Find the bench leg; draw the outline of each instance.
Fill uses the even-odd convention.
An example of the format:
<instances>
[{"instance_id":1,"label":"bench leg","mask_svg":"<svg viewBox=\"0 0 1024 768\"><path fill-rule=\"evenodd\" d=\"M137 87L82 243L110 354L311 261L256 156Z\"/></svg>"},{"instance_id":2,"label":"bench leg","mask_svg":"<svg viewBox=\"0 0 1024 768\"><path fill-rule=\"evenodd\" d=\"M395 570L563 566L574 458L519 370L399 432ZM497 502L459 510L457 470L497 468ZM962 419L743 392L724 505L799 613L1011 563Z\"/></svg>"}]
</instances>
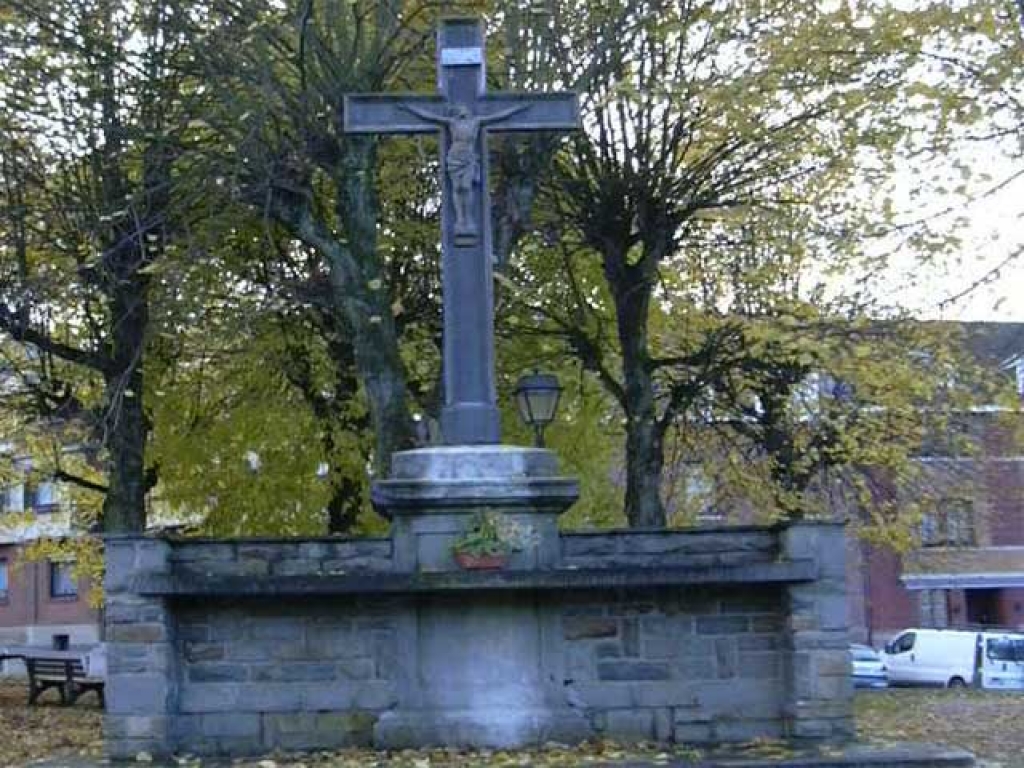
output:
<instances>
[{"instance_id":1,"label":"bench leg","mask_svg":"<svg viewBox=\"0 0 1024 768\"><path fill-rule=\"evenodd\" d=\"M62 705L67 705L67 696L64 684L55 682L48 682L34 683L30 682L30 687L28 703L31 706L35 705L41 695L51 688L56 688Z\"/></svg>"}]
</instances>

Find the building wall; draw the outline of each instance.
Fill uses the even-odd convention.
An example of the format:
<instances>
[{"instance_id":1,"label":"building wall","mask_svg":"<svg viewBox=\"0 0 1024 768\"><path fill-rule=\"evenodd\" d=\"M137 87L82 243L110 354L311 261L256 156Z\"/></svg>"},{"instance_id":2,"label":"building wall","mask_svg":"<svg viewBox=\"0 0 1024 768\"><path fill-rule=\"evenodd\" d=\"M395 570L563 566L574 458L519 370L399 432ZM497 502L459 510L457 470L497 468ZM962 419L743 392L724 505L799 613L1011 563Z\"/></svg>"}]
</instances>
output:
<instances>
[{"instance_id":1,"label":"building wall","mask_svg":"<svg viewBox=\"0 0 1024 768\"><path fill-rule=\"evenodd\" d=\"M852 634L868 638L877 647L902 628L928 625L932 618L943 615L950 626L969 624L969 602L981 600L983 595L971 589L941 589L934 595L926 595L920 590L908 590L901 579L904 573L944 571L960 574L999 572L1024 573L1024 553L1004 548L1024 546L1024 459L1020 444L1022 417L1018 414L978 412L969 416L968 431L977 442L978 458L932 456L925 459L924 491L937 497L969 499L973 511L975 547L925 547L903 558L884 548L861 547L862 568L849 568L850 593L854 604L862 594L863 611L851 604ZM992 622L1005 627L1024 628L1024 590L1017 588L998 588L994 598L997 608ZM928 604L933 610L922 611L922 603ZM943 610L934 610L941 601Z\"/></svg>"},{"instance_id":2,"label":"building wall","mask_svg":"<svg viewBox=\"0 0 1024 768\"><path fill-rule=\"evenodd\" d=\"M70 645L90 645L99 640L99 612L89 604L88 596L90 587L89 579L83 578L78 579L78 594L74 597L52 597L50 589L50 568L48 562L28 561L22 557L23 549L21 545L0 545L0 558L8 562L8 595L6 600L0 600L0 645L34 645L51 646L53 635L68 635Z\"/></svg>"}]
</instances>

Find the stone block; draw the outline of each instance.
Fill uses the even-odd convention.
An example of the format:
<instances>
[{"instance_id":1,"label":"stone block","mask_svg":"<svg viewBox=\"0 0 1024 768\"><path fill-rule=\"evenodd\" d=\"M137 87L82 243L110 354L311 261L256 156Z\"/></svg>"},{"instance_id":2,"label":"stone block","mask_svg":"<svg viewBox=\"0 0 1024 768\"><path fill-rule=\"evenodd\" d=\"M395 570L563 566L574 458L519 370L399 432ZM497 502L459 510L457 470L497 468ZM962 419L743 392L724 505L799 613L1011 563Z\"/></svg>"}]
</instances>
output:
<instances>
[{"instance_id":1,"label":"stone block","mask_svg":"<svg viewBox=\"0 0 1024 768\"><path fill-rule=\"evenodd\" d=\"M375 677L375 664L373 659L369 658L353 658L338 661L334 666L334 671L333 676L343 680L357 681L368 680Z\"/></svg>"},{"instance_id":2,"label":"stone block","mask_svg":"<svg viewBox=\"0 0 1024 768\"><path fill-rule=\"evenodd\" d=\"M849 652L845 650L823 650L813 654L812 663L815 674L822 676L850 676L852 672L852 664Z\"/></svg>"},{"instance_id":3,"label":"stone block","mask_svg":"<svg viewBox=\"0 0 1024 768\"><path fill-rule=\"evenodd\" d=\"M261 724L261 715L254 713L213 713L200 716L200 727L202 735L217 737L246 737L256 739L260 736Z\"/></svg>"},{"instance_id":4,"label":"stone block","mask_svg":"<svg viewBox=\"0 0 1024 768\"><path fill-rule=\"evenodd\" d=\"M170 557L170 561L178 563L218 562L222 563L231 561L236 558L236 547L234 543L193 542L191 543L176 543Z\"/></svg>"},{"instance_id":5,"label":"stone block","mask_svg":"<svg viewBox=\"0 0 1024 768\"><path fill-rule=\"evenodd\" d=\"M211 640L210 628L207 624L179 622L177 630L177 637L184 642L192 642L205 643Z\"/></svg>"},{"instance_id":6,"label":"stone block","mask_svg":"<svg viewBox=\"0 0 1024 768\"><path fill-rule=\"evenodd\" d=\"M392 683L387 681L366 681L354 686L353 703L355 708L366 710L377 711L388 709L396 705L398 701L397 691Z\"/></svg>"},{"instance_id":7,"label":"stone block","mask_svg":"<svg viewBox=\"0 0 1024 768\"><path fill-rule=\"evenodd\" d=\"M691 702L693 694L691 684L679 681L646 681L631 684L631 706L643 708L661 708L683 706L688 706Z\"/></svg>"},{"instance_id":8,"label":"stone block","mask_svg":"<svg viewBox=\"0 0 1024 768\"><path fill-rule=\"evenodd\" d=\"M582 682L569 684L565 688L567 700L572 707L582 709L607 709L629 707L633 705L633 693L632 686L626 682Z\"/></svg>"},{"instance_id":9,"label":"stone block","mask_svg":"<svg viewBox=\"0 0 1024 768\"><path fill-rule=\"evenodd\" d=\"M621 645L624 656L631 657L636 657L640 656L640 646L638 621L635 619L627 618L621 620Z\"/></svg>"},{"instance_id":10,"label":"stone block","mask_svg":"<svg viewBox=\"0 0 1024 768\"><path fill-rule=\"evenodd\" d=\"M832 701L853 697L853 689L852 678L848 675L841 676L816 676L813 680L812 688L813 694L816 698Z\"/></svg>"},{"instance_id":11,"label":"stone block","mask_svg":"<svg viewBox=\"0 0 1024 768\"><path fill-rule=\"evenodd\" d=\"M702 635L729 635L747 632L749 628L749 621L747 617L743 616L727 615L729 616L697 616L696 621L696 633Z\"/></svg>"},{"instance_id":12,"label":"stone block","mask_svg":"<svg viewBox=\"0 0 1024 768\"><path fill-rule=\"evenodd\" d=\"M355 686L341 682L336 681L328 683L315 683L304 685L302 689L302 705L303 709L314 711L333 710L345 710L350 709L354 706L355 694Z\"/></svg>"},{"instance_id":13,"label":"stone block","mask_svg":"<svg viewBox=\"0 0 1024 768\"><path fill-rule=\"evenodd\" d=\"M104 718L104 736L111 739L124 740L133 740L142 739L163 741L168 738L170 731L171 718L166 715L109 715Z\"/></svg>"},{"instance_id":14,"label":"stone block","mask_svg":"<svg viewBox=\"0 0 1024 768\"><path fill-rule=\"evenodd\" d=\"M373 659L374 669L373 676L383 680L393 677L401 662L398 650L398 639L393 633L379 633L374 636L373 647Z\"/></svg>"},{"instance_id":15,"label":"stone block","mask_svg":"<svg viewBox=\"0 0 1024 768\"><path fill-rule=\"evenodd\" d=\"M697 722L685 720L681 721L677 718L674 724L673 733L675 743L680 744L706 745L715 743L717 739L713 734L712 724L708 722Z\"/></svg>"},{"instance_id":16,"label":"stone block","mask_svg":"<svg viewBox=\"0 0 1024 768\"><path fill-rule=\"evenodd\" d=\"M578 643L564 646L565 673L574 681L591 680L596 676L596 668L594 662L595 653L589 644L582 644Z\"/></svg>"},{"instance_id":17,"label":"stone block","mask_svg":"<svg viewBox=\"0 0 1024 768\"><path fill-rule=\"evenodd\" d=\"M598 679L608 681L633 681L668 680L671 676L670 668L667 663L630 660L608 660L597 663Z\"/></svg>"},{"instance_id":18,"label":"stone block","mask_svg":"<svg viewBox=\"0 0 1024 768\"><path fill-rule=\"evenodd\" d=\"M264 665L253 665L251 671L251 679L255 682L278 682L282 683L301 682L332 681L338 677L338 671L335 665L324 662L281 662Z\"/></svg>"},{"instance_id":19,"label":"stone block","mask_svg":"<svg viewBox=\"0 0 1024 768\"><path fill-rule=\"evenodd\" d=\"M178 702L179 710L184 713L202 713L233 712L240 711L241 693L241 683L189 683L182 686Z\"/></svg>"},{"instance_id":20,"label":"stone block","mask_svg":"<svg viewBox=\"0 0 1024 768\"><path fill-rule=\"evenodd\" d=\"M187 673L189 681L196 683L244 682L249 679L249 669L247 665L232 663L196 663L188 666Z\"/></svg>"},{"instance_id":21,"label":"stone block","mask_svg":"<svg viewBox=\"0 0 1024 768\"><path fill-rule=\"evenodd\" d=\"M170 546L167 541L148 539L140 539L136 546L134 567L137 573L166 573L171 571L171 564L169 560Z\"/></svg>"},{"instance_id":22,"label":"stone block","mask_svg":"<svg viewBox=\"0 0 1024 768\"><path fill-rule=\"evenodd\" d=\"M159 622L163 620L166 613L160 601L144 598L138 598L125 594L121 594L107 602L104 613L104 619L108 625Z\"/></svg>"},{"instance_id":23,"label":"stone block","mask_svg":"<svg viewBox=\"0 0 1024 768\"><path fill-rule=\"evenodd\" d=\"M121 540L107 539L104 546L104 589L109 600L115 595L130 589L135 577L135 540Z\"/></svg>"},{"instance_id":24,"label":"stone block","mask_svg":"<svg viewBox=\"0 0 1024 768\"><path fill-rule=\"evenodd\" d=\"M732 717L738 712L742 712L744 716L756 719L767 719L779 717L782 711L782 693L777 682L766 680L749 680L740 685L733 681L707 681L694 689L695 704L705 715L715 717Z\"/></svg>"},{"instance_id":25,"label":"stone block","mask_svg":"<svg viewBox=\"0 0 1024 768\"><path fill-rule=\"evenodd\" d=\"M184 657L186 661L191 662L219 661L225 659L225 645L222 643L212 643L188 641L184 643Z\"/></svg>"},{"instance_id":26,"label":"stone block","mask_svg":"<svg viewBox=\"0 0 1024 768\"><path fill-rule=\"evenodd\" d=\"M775 633L781 631L785 623L782 615L780 614L754 615L749 617L750 631L757 633Z\"/></svg>"},{"instance_id":27,"label":"stone block","mask_svg":"<svg viewBox=\"0 0 1024 768\"><path fill-rule=\"evenodd\" d=\"M779 640L777 635L745 635L737 638L737 647L740 652L755 651L774 651L778 649L779 645Z\"/></svg>"},{"instance_id":28,"label":"stone block","mask_svg":"<svg viewBox=\"0 0 1024 768\"><path fill-rule=\"evenodd\" d=\"M165 642L169 639L168 627L163 622L152 622L150 623L116 624L112 624L107 627L107 641L115 643L127 643L150 644Z\"/></svg>"},{"instance_id":29,"label":"stone block","mask_svg":"<svg viewBox=\"0 0 1024 768\"><path fill-rule=\"evenodd\" d=\"M291 617L285 617L261 618L252 621L248 627L247 636L253 640L274 643L305 642L305 625Z\"/></svg>"},{"instance_id":30,"label":"stone block","mask_svg":"<svg viewBox=\"0 0 1024 768\"><path fill-rule=\"evenodd\" d=\"M322 565L321 561L301 558L277 561L271 564L271 572L275 575L282 575L286 576L299 575L311 575L320 574L322 570Z\"/></svg>"},{"instance_id":31,"label":"stone block","mask_svg":"<svg viewBox=\"0 0 1024 768\"><path fill-rule=\"evenodd\" d=\"M737 657L735 641L731 638L716 638L714 645L714 658L717 677L721 679L728 679L736 677L737 673Z\"/></svg>"},{"instance_id":32,"label":"stone block","mask_svg":"<svg viewBox=\"0 0 1024 768\"><path fill-rule=\"evenodd\" d=\"M317 561L325 559L329 554L331 543L323 541L305 541L299 543L298 549L297 560Z\"/></svg>"},{"instance_id":33,"label":"stone block","mask_svg":"<svg viewBox=\"0 0 1024 768\"><path fill-rule=\"evenodd\" d=\"M249 683L238 684L238 699L239 711L258 712L278 712L299 711L303 709L303 685L298 683L269 682Z\"/></svg>"},{"instance_id":34,"label":"stone block","mask_svg":"<svg viewBox=\"0 0 1024 768\"><path fill-rule=\"evenodd\" d=\"M614 534L604 535L594 535L588 534L576 535L568 534L561 537L563 557L570 559L585 556L601 556L615 554L617 547L618 536Z\"/></svg>"},{"instance_id":35,"label":"stone block","mask_svg":"<svg viewBox=\"0 0 1024 768\"><path fill-rule=\"evenodd\" d=\"M146 715L159 715L167 712L171 690L171 684L167 676L155 674L113 674L108 671L105 689L106 709L109 714Z\"/></svg>"},{"instance_id":36,"label":"stone block","mask_svg":"<svg viewBox=\"0 0 1024 768\"><path fill-rule=\"evenodd\" d=\"M758 679L773 679L781 676L781 658L778 653L770 652L748 652L739 654L737 668L739 677Z\"/></svg>"},{"instance_id":37,"label":"stone block","mask_svg":"<svg viewBox=\"0 0 1024 768\"><path fill-rule=\"evenodd\" d=\"M717 671L711 655L713 651L706 655L696 655L680 657L672 663L679 681L696 681L717 679Z\"/></svg>"},{"instance_id":38,"label":"stone block","mask_svg":"<svg viewBox=\"0 0 1024 768\"><path fill-rule=\"evenodd\" d=\"M659 708L654 711L654 740L660 743L671 743L674 739L674 729L673 714L671 709Z\"/></svg>"},{"instance_id":39,"label":"stone block","mask_svg":"<svg viewBox=\"0 0 1024 768\"><path fill-rule=\"evenodd\" d=\"M604 638L617 636L618 630L618 623L615 619L603 617L570 616L563 618L563 635L566 640L575 640L587 638Z\"/></svg>"},{"instance_id":40,"label":"stone block","mask_svg":"<svg viewBox=\"0 0 1024 768\"><path fill-rule=\"evenodd\" d=\"M605 733L608 738L629 742L648 741L654 739L654 714L652 710L624 709L620 710L610 710L605 713Z\"/></svg>"},{"instance_id":41,"label":"stone block","mask_svg":"<svg viewBox=\"0 0 1024 768\"><path fill-rule=\"evenodd\" d=\"M748 719L741 717L734 718L720 718L715 720L713 729L716 740L725 743L733 743L746 742L761 739L774 739L782 737L784 730L782 721L778 719Z\"/></svg>"},{"instance_id":42,"label":"stone block","mask_svg":"<svg viewBox=\"0 0 1024 768\"><path fill-rule=\"evenodd\" d=\"M104 751L108 759L118 761L135 761L137 755L144 752L155 758L165 758L171 756L172 746L169 739L117 739L111 738L104 740Z\"/></svg>"},{"instance_id":43,"label":"stone block","mask_svg":"<svg viewBox=\"0 0 1024 768\"><path fill-rule=\"evenodd\" d=\"M619 643L612 641L596 643L593 649L593 655L595 659L616 658L620 658L624 655L622 648Z\"/></svg>"}]
</instances>

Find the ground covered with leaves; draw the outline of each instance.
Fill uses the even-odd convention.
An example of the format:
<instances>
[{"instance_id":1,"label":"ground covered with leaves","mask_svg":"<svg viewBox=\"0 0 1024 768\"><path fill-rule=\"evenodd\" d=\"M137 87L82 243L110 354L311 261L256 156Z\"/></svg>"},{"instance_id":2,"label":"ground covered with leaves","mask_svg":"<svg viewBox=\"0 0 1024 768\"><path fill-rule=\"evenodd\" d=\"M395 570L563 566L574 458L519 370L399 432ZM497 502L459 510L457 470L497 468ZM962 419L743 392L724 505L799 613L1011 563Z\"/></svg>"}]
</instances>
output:
<instances>
[{"instance_id":1,"label":"ground covered with leaves","mask_svg":"<svg viewBox=\"0 0 1024 768\"><path fill-rule=\"evenodd\" d=\"M859 693L855 705L860 739L881 745L910 741L921 741L964 748L975 753L986 768L1024 768L1024 694L918 690L895 690ZM469 753L452 750L408 751L388 754L359 750L286 756L277 755L236 763L238 768L432 768L448 768L530 766L549 768L607 764L635 760L655 765L688 762L701 758L700 751L681 746L669 748L653 745L627 748L607 742L597 742L572 749L554 746L541 750L477 752ZM26 683L0 682L0 768L20 767L34 761L73 758L68 764L88 765L102 753L101 728L102 713L89 695L73 707L60 707L51 691L38 706L28 708ZM783 743L764 741L745 745L737 753L747 757L780 758L793 754ZM181 768L194 768L200 761L184 756L178 760ZM148 755L139 755L141 763L147 762Z\"/></svg>"},{"instance_id":2,"label":"ground covered with leaves","mask_svg":"<svg viewBox=\"0 0 1024 768\"><path fill-rule=\"evenodd\" d=\"M102 712L92 694L87 694L73 707L60 707L56 692L51 690L44 694L39 704L32 707L27 706L28 685L25 681L9 682L0 680L0 767L21 766L32 760L68 756L96 757L102 754Z\"/></svg>"},{"instance_id":3,"label":"ground covered with leaves","mask_svg":"<svg viewBox=\"0 0 1024 768\"><path fill-rule=\"evenodd\" d=\"M886 691L871 691L858 694L856 701L856 718L860 737L875 742L920 741L959 747L974 753L986 768L1024 768L1024 692L986 692L946 690L895 689Z\"/></svg>"}]
</instances>

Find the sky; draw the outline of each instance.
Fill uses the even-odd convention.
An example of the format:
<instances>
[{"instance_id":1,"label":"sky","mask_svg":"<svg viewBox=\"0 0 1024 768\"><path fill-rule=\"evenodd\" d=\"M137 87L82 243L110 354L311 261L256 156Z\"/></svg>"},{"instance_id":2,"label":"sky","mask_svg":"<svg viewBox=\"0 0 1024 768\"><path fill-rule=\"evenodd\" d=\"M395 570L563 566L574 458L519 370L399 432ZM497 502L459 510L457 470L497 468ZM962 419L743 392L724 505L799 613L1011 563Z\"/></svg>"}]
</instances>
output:
<instances>
[{"instance_id":1,"label":"sky","mask_svg":"<svg viewBox=\"0 0 1024 768\"><path fill-rule=\"evenodd\" d=\"M882 281L882 296L924 318L969 321L1001 321L1024 322L1024 173L994 194L969 204L965 212L971 224L960 232L964 245L948 263L925 268L910 256L894 265L890 274ZM1005 158L991 158L1001 163L1004 177L1010 168ZM988 159L979 159L978 165L992 165ZM945 206L943 201L932 201L935 206ZM1013 253L1019 253L1018 258L1007 259ZM990 171L997 177L994 167ZM965 293L955 301L950 300Z\"/></svg>"}]
</instances>

